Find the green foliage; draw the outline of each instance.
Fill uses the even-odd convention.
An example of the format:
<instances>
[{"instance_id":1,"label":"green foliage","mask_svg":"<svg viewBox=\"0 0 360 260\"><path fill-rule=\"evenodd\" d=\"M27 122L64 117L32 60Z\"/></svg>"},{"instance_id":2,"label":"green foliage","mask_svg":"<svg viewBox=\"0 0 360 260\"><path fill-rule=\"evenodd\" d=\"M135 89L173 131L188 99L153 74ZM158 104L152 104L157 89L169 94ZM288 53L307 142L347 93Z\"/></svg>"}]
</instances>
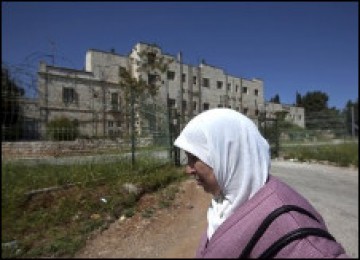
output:
<instances>
[{"instance_id":1,"label":"green foliage","mask_svg":"<svg viewBox=\"0 0 360 260\"><path fill-rule=\"evenodd\" d=\"M300 107L304 106L302 104L302 97L300 93L298 92L296 92L296 101L295 105L298 106L302 106Z\"/></svg>"},{"instance_id":2,"label":"green foliage","mask_svg":"<svg viewBox=\"0 0 360 260\"><path fill-rule=\"evenodd\" d=\"M303 107L304 107L306 114L310 114L309 113L322 111L327 109L328 107L327 103L329 98L327 94L323 92L319 91L314 91L312 92L308 92L302 97L301 98L301 103L296 105L299 105Z\"/></svg>"},{"instance_id":3,"label":"green foliage","mask_svg":"<svg viewBox=\"0 0 360 260\"><path fill-rule=\"evenodd\" d=\"M75 140L79 135L78 126L75 120L73 121L65 117L60 117L62 118L55 119L51 121L47 124L47 136L51 138L53 140L60 141L67 140L65 141L71 140Z\"/></svg>"},{"instance_id":4,"label":"green foliage","mask_svg":"<svg viewBox=\"0 0 360 260\"><path fill-rule=\"evenodd\" d=\"M125 96L128 102L130 101L131 97L138 99L139 97L148 95L153 97L157 94L159 87L160 87L158 83L162 81L161 75L167 71L169 64L173 62L173 59L166 58L158 53L157 45L152 45L141 51L137 53L139 59L137 62L137 72L140 73L140 77L136 78L132 75L131 71L121 68L119 72L120 80L120 85L124 90ZM148 75L148 79L145 81L142 77L143 72Z\"/></svg>"},{"instance_id":5,"label":"green foliage","mask_svg":"<svg viewBox=\"0 0 360 260\"><path fill-rule=\"evenodd\" d=\"M277 112L276 114L276 118L274 119L264 118L262 115L259 119L259 129L262 134L267 141L269 142L271 149L271 156L273 157L277 157L278 155L278 146L280 142L280 138L281 134L285 129L288 130L293 129L297 130L302 128L285 120L285 115L286 117L287 112Z\"/></svg>"},{"instance_id":6,"label":"green foliage","mask_svg":"<svg viewBox=\"0 0 360 260\"><path fill-rule=\"evenodd\" d=\"M2 67L1 97L2 129L3 127L2 140L9 141L21 139L23 131L22 118L23 116L20 109L19 99L24 95L24 90L19 86L10 78L9 71L5 68Z\"/></svg>"},{"instance_id":7,"label":"green foliage","mask_svg":"<svg viewBox=\"0 0 360 260\"><path fill-rule=\"evenodd\" d=\"M142 213L142 217L147 218L148 218L152 217L155 212L156 211L152 208L146 208Z\"/></svg>"},{"instance_id":8,"label":"green foliage","mask_svg":"<svg viewBox=\"0 0 360 260\"><path fill-rule=\"evenodd\" d=\"M318 161L326 161L331 162L338 166L344 166L344 167L352 165L358 167L358 148L357 143L343 143L345 144L329 145L317 145L299 146L295 146L291 148L287 148L282 151L284 158L290 158L297 159L301 161L315 160Z\"/></svg>"},{"instance_id":9,"label":"green foliage","mask_svg":"<svg viewBox=\"0 0 360 260\"><path fill-rule=\"evenodd\" d=\"M311 92L307 92L303 97L297 91L296 98L296 105L304 107L305 111L305 123L307 129L332 129L343 128L345 125L344 118L341 114L340 111L335 108L329 108L327 103L329 99L328 95L326 93L319 91L315 91Z\"/></svg>"},{"instance_id":10,"label":"green foliage","mask_svg":"<svg viewBox=\"0 0 360 260\"><path fill-rule=\"evenodd\" d=\"M332 109L327 109L320 112L313 112L305 115L306 128L311 130L312 129L329 130L333 130L334 133L338 129L342 129L343 134L346 127L345 124L345 120L344 116L340 113L340 111L334 108L330 108Z\"/></svg>"},{"instance_id":11,"label":"green foliage","mask_svg":"<svg viewBox=\"0 0 360 260\"><path fill-rule=\"evenodd\" d=\"M135 210L132 206L132 208L128 208L123 211L125 212L123 212L125 217L129 218L133 216L134 216L135 212Z\"/></svg>"},{"instance_id":12,"label":"green foliage","mask_svg":"<svg viewBox=\"0 0 360 260\"><path fill-rule=\"evenodd\" d=\"M2 164L2 243L17 241L17 247L2 250L2 257L19 257L23 258L32 257L72 257L85 243L86 239L93 230L106 228L110 222L114 221L114 211L119 204L123 209L121 213L128 217L135 215L136 204L140 196L130 196L122 192L121 187L124 183L132 183L139 187L143 184L147 192L152 192L184 177L182 170L170 165L165 165L152 167L149 162L143 163L139 160L139 165L132 167L130 162L121 162L101 164L75 165L68 166L64 165L40 165ZM40 193L32 196L23 195L32 190L61 185L67 183L77 184L64 189ZM148 218L154 213L153 209L145 213ZM106 197L106 202L100 200Z\"/></svg>"},{"instance_id":13,"label":"green foliage","mask_svg":"<svg viewBox=\"0 0 360 260\"><path fill-rule=\"evenodd\" d=\"M280 100L280 98L278 94L277 94L272 98L270 99L270 103L271 102L279 104L281 103Z\"/></svg>"}]
</instances>

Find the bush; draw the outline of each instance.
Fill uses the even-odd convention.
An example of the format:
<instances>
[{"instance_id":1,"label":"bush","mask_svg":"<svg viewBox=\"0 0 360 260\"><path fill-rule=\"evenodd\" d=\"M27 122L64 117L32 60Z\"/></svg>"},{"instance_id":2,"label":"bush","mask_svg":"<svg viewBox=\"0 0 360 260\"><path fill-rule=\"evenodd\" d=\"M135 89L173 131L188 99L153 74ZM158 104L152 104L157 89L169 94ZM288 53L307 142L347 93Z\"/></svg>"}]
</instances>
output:
<instances>
[{"instance_id":1,"label":"bush","mask_svg":"<svg viewBox=\"0 0 360 260\"><path fill-rule=\"evenodd\" d=\"M357 167L358 167L358 143L345 143L343 144L331 145L297 146L292 148L288 148L283 153L284 158L295 158L302 162L307 160L326 161L334 163L336 165L346 167L351 165Z\"/></svg>"},{"instance_id":2,"label":"bush","mask_svg":"<svg viewBox=\"0 0 360 260\"><path fill-rule=\"evenodd\" d=\"M62 118L55 119L51 121L47 124L47 136L53 140L61 141L66 140L66 141L70 140L74 140L79 136L78 125L76 121L72 121L69 119L65 117L60 117Z\"/></svg>"}]
</instances>

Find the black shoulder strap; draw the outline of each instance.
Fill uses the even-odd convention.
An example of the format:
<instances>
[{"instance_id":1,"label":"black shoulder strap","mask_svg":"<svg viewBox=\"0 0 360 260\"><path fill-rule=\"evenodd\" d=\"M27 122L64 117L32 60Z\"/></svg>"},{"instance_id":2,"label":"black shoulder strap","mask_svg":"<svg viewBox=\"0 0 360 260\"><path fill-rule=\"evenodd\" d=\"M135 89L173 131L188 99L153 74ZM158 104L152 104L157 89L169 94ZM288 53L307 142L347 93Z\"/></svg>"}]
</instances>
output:
<instances>
[{"instance_id":1,"label":"black shoulder strap","mask_svg":"<svg viewBox=\"0 0 360 260\"><path fill-rule=\"evenodd\" d=\"M310 235L315 236L324 237L335 241L334 237L326 231L322 229L318 228L300 228L290 232L283 236L275 242L258 257L261 258L266 258L264 259L272 258L284 247L293 241L299 239L303 238Z\"/></svg>"},{"instance_id":2,"label":"black shoulder strap","mask_svg":"<svg viewBox=\"0 0 360 260\"><path fill-rule=\"evenodd\" d=\"M285 205L278 208L273 211L266 217L252 237L240 255L239 258L248 258L251 252L255 246L258 241L273 221L280 215L290 211L296 211L306 215L315 220L319 223L319 221L313 214L306 210L298 206L294 205Z\"/></svg>"}]
</instances>

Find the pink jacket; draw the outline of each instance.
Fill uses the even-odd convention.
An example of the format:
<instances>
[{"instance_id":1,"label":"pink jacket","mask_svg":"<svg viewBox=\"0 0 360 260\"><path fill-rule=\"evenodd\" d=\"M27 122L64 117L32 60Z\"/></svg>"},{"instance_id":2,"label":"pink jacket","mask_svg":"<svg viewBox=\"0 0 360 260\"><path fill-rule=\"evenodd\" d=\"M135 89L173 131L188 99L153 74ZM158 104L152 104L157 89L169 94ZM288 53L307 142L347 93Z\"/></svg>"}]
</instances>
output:
<instances>
[{"instance_id":1,"label":"pink jacket","mask_svg":"<svg viewBox=\"0 0 360 260\"><path fill-rule=\"evenodd\" d=\"M282 236L295 229L301 227L315 227L327 229L323 220L319 213L315 210L305 198L299 194L286 184L274 176L270 176L269 180L264 187L259 190L254 196L235 211L215 232L209 242L205 231L202 237L196 256L198 258L238 258L242 251L265 217L276 208L286 204L297 205L309 211L315 215L321 223L318 222L303 214L293 211L280 215L268 228L261 239L257 243L250 254L250 258L256 258L274 242ZM337 242L324 238L312 236L294 241L282 249L276 256L276 258L348 258L342 246Z\"/></svg>"}]
</instances>

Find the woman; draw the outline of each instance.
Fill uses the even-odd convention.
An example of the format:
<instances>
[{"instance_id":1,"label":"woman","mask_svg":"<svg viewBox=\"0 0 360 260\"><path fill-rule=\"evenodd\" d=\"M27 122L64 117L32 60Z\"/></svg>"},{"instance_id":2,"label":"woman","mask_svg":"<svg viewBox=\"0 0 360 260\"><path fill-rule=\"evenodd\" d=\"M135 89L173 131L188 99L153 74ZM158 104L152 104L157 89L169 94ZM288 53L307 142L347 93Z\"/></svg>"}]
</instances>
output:
<instances>
[{"instance_id":1,"label":"woman","mask_svg":"<svg viewBox=\"0 0 360 260\"><path fill-rule=\"evenodd\" d=\"M213 198L207 213L208 227L202 238L196 254L197 258L236 258L240 257L253 258L264 257L295 258L348 257L343 248L327 231L326 225L320 215L305 198L274 176L269 175L270 164L269 145L259 132L256 125L247 117L231 109L220 108L209 110L198 115L189 122L175 141L174 145L184 150L188 158L186 169L187 174L194 175L199 185L203 186L204 190L212 194Z\"/></svg>"}]
</instances>

